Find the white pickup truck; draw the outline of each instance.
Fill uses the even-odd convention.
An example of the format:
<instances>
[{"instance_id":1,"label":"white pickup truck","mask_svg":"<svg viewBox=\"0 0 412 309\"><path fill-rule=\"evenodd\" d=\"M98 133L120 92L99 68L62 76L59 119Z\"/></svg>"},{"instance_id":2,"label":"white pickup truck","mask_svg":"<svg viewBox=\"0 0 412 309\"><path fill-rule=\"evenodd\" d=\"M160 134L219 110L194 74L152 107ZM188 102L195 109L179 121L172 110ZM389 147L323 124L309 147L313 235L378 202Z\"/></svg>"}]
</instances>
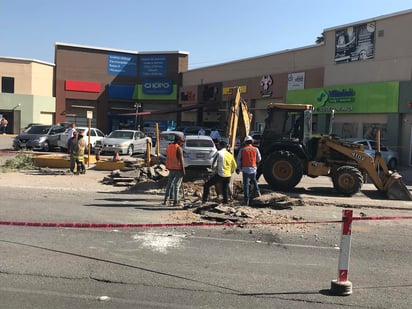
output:
<instances>
[{"instance_id":1,"label":"white pickup truck","mask_svg":"<svg viewBox=\"0 0 412 309\"><path fill-rule=\"evenodd\" d=\"M104 133L100 130L96 128L91 128L90 131L90 137L91 151L95 148L96 142L96 141L101 140L105 137ZM62 151L66 151L67 149L68 137L68 133L69 129L64 132L64 133L60 134L60 135L57 141L57 145ZM76 127L77 132L78 131L83 131L85 140L88 141L89 132L88 127Z\"/></svg>"}]
</instances>

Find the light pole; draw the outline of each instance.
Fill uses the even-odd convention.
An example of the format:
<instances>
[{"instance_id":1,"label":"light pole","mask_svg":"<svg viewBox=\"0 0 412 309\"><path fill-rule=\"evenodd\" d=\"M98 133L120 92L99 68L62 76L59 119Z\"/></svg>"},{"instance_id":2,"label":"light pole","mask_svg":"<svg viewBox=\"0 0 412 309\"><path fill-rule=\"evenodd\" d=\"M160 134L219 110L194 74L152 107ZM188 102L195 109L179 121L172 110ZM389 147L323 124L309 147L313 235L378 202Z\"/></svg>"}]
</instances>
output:
<instances>
[{"instance_id":1,"label":"light pole","mask_svg":"<svg viewBox=\"0 0 412 309\"><path fill-rule=\"evenodd\" d=\"M136 111L135 118L135 130L140 130L140 124L138 124L138 120L141 120L138 118L138 114L140 107L141 109L141 103L136 102L134 105Z\"/></svg>"}]
</instances>

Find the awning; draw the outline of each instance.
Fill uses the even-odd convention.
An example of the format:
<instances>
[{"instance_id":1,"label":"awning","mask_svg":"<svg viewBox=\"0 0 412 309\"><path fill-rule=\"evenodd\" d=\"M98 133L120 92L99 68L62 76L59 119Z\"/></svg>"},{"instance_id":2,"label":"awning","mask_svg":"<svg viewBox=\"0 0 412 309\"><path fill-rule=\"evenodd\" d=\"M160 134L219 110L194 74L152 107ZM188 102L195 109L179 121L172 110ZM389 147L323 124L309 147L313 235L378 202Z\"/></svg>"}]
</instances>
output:
<instances>
[{"instance_id":1,"label":"awning","mask_svg":"<svg viewBox=\"0 0 412 309\"><path fill-rule=\"evenodd\" d=\"M192 110L201 108L208 107L204 104L195 104L197 105L192 105L179 108L171 110L159 110L147 111L130 113L118 114L119 115L138 116L151 115L166 114L175 113Z\"/></svg>"}]
</instances>

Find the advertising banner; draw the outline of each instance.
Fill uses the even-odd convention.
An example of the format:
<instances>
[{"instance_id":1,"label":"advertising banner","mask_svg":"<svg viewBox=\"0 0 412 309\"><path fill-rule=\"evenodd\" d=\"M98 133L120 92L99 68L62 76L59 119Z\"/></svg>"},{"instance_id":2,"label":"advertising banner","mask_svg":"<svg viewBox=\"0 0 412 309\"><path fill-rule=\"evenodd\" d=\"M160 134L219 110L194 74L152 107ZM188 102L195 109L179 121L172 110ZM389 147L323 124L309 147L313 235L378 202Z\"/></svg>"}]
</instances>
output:
<instances>
[{"instance_id":1,"label":"advertising banner","mask_svg":"<svg viewBox=\"0 0 412 309\"><path fill-rule=\"evenodd\" d=\"M293 90L304 89L305 76L305 72L301 72L297 73L289 73L288 76L288 90Z\"/></svg>"},{"instance_id":2,"label":"advertising banner","mask_svg":"<svg viewBox=\"0 0 412 309\"><path fill-rule=\"evenodd\" d=\"M108 53L108 75L119 75L135 77L137 76L137 55L131 55L116 53Z\"/></svg>"},{"instance_id":3,"label":"advertising banner","mask_svg":"<svg viewBox=\"0 0 412 309\"><path fill-rule=\"evenodd\" d=\"M338 30L335 33L335 63L342 63L363 60L374 58L375 44L375 22L371 22L369 23L353 26Z\"/></svg>"},{"instance_id":4,"label":"advertising banner","mask_svg":"<svg viewBox=\"0 0 412 309\"><path fill-rule=\"evenodd\" d=\"M399 87L399 82L384 82L382 83L377 83L354 85L335 86L331 87L306 89L304 90L293 90L287 92L286 101L289 104L313 104L315 113L329 113L333 108L336 113L394 113L398 112Z\"/></svg>"},{"instance_id":5,"label":"advertising banner","mask_svg":"<svg viewBox=\"0 0 412 309\"><path fill-rule=\"evenodd\" d=\"M162 55L149 55L145 56L140 56L140 76L144 78L145 77L165 77L167 74L167 60L166 56Z\"/></svg>"}]
</instances>

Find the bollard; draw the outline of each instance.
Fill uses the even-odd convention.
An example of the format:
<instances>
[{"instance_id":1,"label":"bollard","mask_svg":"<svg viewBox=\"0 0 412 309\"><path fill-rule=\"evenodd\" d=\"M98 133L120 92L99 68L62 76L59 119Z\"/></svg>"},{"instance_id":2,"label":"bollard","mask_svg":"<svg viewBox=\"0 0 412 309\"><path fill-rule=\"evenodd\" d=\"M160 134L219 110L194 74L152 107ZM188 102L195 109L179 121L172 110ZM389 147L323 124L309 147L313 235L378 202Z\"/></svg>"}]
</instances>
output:
<instances>
[{"instance_id":1,"label":"bollard","mask_svg":"<svg viewBox=\"0 0 412 309\"><path fill-rule=\"evenodd\" d=\"M151 144L149 140L150 139L146 139L146 162L147 166L150 166L151 160Z\"/></svg>"},{"instance_id":2,"label":"bollard","mask_svg":"<svg viewBox=\"0 0 412 309\"><path fill-rule=\"evenodd\" d=\"M336 295L345 296L352 294L352 283L348 279L349 262L351 242L351 227L352 223L353 211L351 210L343 210L342 219L343 223L342 227L342 231L340 251L338 270L338 279L331 282L331 292Z\"/></svg>"}]
</instances>

